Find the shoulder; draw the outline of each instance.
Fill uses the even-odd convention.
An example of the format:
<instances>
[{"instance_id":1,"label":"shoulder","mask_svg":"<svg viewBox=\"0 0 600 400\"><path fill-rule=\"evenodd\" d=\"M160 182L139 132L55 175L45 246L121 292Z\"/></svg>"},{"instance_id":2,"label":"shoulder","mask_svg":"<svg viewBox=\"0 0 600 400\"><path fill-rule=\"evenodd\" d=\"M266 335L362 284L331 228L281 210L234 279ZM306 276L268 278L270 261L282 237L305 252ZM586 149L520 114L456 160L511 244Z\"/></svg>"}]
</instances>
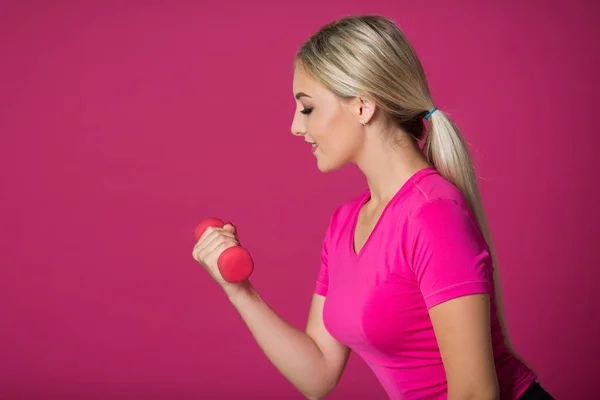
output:
<instances>
[{"instance_id":1,"label":"shoulder","mask_svg":"<svg viewBox=\"0 0 600 400\"><path fill-rule=\"evenodd\" d=\"M468 247L472 249L480 249L485 248L485 241L479 227L476 219L469 206L465 196L458 188L433 169L433 172L426 174L411 182L403 197L392 205L391 216L387 222L394 225L389 227L389 231L399 238L404 254L414 254L417 248L424 246L438 246L444 243L450 246Z\"/></svg>"},{"instance_id":2,"label":"shoulder","mask_svg":"<svg viewBox=\"0 0 600 400\"><path fill-rule=\"evenodd\" d=\"M469 210L468 203L462 192L453 184L435 170L431 169L426 173L422 174L416 179L410 181L405 191L405 195L400 197L390 205L391 213L395 215L396 219L402 221L408 221L421 218L428 213L430 209L445 205L449 208L454 208L464 210Z\"/></svg>"},{"instance_id":3,"label":"shoulder","mask_svg":"<svg viewBox=\"0 0 600 400\"><path fill-rule=\"evenodd\" d=\"M431 258L435 254L446 262L452 259L461 259L465 266L469 261L482 259L488 257L489 249L476 217L472 211L464 194L454 185L439 174L435 174L415 185L415 194L403 227L406 240L405 245L408 253L415 255L421 252Z\"/></svg>"}]
</instances>

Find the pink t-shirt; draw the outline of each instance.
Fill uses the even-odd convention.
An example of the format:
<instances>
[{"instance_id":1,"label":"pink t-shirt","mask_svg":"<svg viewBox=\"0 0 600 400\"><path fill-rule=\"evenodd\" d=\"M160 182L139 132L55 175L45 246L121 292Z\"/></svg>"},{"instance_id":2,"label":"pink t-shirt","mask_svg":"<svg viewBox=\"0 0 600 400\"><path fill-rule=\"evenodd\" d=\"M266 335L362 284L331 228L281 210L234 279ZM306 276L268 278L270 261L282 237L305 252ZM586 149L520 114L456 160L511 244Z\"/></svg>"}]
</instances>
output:
<instances>
[{"instance_id":1,"label":"pink t-shirt","mask_svg":"<svg viewBox=\"0 0 600 400\"><path fill-rule=\"evenodd\" d=\"M372 369L391 399L447 399L447 384L443 364L428 311L433 306L456 297L477 293L489 293L491 297L491 330L495 361L502 399L517 399L536 378L533 372L506 348L496 309L491 256L488 248L462 193L431 167L417 171L389 202L364 246L358 254L354 251L353 236L359 210L371 196L368 190L357 198L337 208L333 214L323 242L320 267L315 292L326 297L324 308L324 324L331 335L360 355Z\"/></svg>"}]
</instances>

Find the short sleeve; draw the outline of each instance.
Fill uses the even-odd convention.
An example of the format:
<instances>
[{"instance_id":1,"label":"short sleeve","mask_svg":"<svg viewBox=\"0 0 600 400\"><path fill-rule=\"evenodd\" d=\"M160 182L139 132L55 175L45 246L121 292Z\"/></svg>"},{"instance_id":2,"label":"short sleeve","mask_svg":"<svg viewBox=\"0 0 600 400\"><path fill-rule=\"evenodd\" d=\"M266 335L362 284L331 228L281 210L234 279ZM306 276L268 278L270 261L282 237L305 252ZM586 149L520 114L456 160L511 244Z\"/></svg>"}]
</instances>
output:
<instances>
[{"instance_id":1,"label":"short sleeve","mask_svg":"<svg viewBox=\"0 0 600 400\"><path fill-rule=\"evenodd\" d=\"M493 286L493 272L492 261L489 249L472 213L463 205L451 199L434 199L422 205L414 215L409 224L409 242L410 256L409 261L428 308L457 297L479 293L490 293Z\"/></svg>"},{"instance_id":2,"label":"short sleeve","mask_svg":"<svg viewBox=\"0 0 600 400\"><path fill-rule=\"evenodd\" d=\"M328 234L326 234L322 244L322 248L320 254L320 265L315 286L315 293L320 294L318 295L326 296L327 294L329 282L328 273L328 251L329 239Z\"/></svg>"},{"instance_id":3,"label":"short sleeve","mask_svg":"<svg viewBox=\"0 0 600 400\"><path fill-rule=\"evenodd\" d=\"M314 292L325 297L327 295L329 284L329 252L331 248L332 237L332 233L336 219L339 213L340 207L338 207L334 212L331 217L323 239L320 254L320 265L317 276Z\"/></svg>"}]
</instances>

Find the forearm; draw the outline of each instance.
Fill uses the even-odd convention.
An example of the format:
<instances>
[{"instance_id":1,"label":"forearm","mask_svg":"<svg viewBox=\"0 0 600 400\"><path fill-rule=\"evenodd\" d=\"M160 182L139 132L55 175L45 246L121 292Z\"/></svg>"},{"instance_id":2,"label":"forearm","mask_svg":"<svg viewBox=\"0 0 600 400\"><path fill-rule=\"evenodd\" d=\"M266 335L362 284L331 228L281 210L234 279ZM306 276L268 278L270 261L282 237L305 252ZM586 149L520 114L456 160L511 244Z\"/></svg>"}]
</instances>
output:
<instances>
[{"instance_id":1,"label":"forearm","mask_svg":"<svg viewBox=\"0 0 600 400\"><path fill-rule=\"evenodd\" d=\"M326 359L316 343L308 334L294 327L275 313L259 295L248 281L244 285L237 285L234 289L226 290L228 297L245 322L256 341L272 364L302 393L309 398L318 398L328 393L335 384L334 379L328 371Z\"/></svg>"}]
</instances>

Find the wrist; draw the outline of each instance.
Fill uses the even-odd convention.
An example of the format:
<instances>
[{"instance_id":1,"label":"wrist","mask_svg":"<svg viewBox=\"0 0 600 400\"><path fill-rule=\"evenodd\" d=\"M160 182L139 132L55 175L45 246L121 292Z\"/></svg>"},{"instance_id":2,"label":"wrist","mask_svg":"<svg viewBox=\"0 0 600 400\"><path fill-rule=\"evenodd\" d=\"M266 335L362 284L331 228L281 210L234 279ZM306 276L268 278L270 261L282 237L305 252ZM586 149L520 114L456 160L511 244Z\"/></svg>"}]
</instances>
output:
<instances>
[{"instance_id":1,"label":"wrist","mask_svg":"<svg viewBox=\"0 0 600 400\"><path fill-rule=\"evenodd\" d=\"M223 289L229 300L233 303L239 302L241 299L246 298L250 296L254 293L254 289L251 284L248 280L237 283L228 283L223 285Z\"/></svg>"}]
</instances>

